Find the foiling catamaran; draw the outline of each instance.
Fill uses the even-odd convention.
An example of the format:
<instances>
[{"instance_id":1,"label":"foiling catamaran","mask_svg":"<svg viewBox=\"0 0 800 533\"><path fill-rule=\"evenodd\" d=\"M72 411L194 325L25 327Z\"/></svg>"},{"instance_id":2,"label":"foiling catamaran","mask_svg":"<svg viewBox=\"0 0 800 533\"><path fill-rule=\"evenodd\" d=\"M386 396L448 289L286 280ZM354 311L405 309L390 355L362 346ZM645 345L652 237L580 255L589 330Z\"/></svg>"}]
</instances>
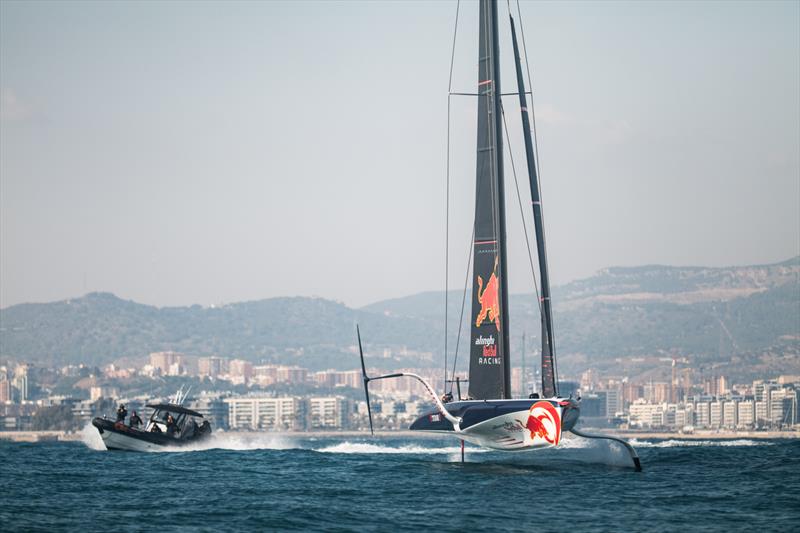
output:
<instances>
[{"instance_id":1,"label":"foiling catamaran","mask_svg":"<svg viewBox=\"0 0 800 533\"><path fill-rule=\"evenodd\" d=\"M480 0L478 93L471 95L478 98L477 159L477 176L473 243L473 278L468 397L462 400L459 386L458 399L453 399L452 390L440 398L429 383L416 374L403 372L372 377L367 376L359 329L357 333L371 432L372 420L368 386L370 381L409 376L420 381L433 398L435 409L419 417L411 426L411 430L450 434L462 440L462 461L464 441L492 449L508 451L541 449L560 445L563 433L569 431L581 437L607 439L621 443L629 453L637 470L641 470L639 458L630 443L612 436L587 434L575 428L580 412L580 399L559 395L553 339L553 322L540 190L536 161L535 139L532 135L523 73L514 21L509 9L509 18L516 70L517 92L519 99L535 231L541 292L539 299L542 332L541 361L541 392L522 399L511 398L509 326L502 132L504 119L501 98L497 0Z\"/></svg>"}]
</instances>

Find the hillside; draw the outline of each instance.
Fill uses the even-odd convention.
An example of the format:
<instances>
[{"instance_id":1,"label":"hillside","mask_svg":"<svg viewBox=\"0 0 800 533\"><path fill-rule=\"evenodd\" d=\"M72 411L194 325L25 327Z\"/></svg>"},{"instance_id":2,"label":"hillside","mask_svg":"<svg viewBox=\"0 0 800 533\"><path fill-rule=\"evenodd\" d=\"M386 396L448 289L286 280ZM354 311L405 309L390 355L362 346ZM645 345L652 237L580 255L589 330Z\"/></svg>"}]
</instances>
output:
<instances>
[{"instance_id":1,"label":"hillside","mask_svg":"<svg viewBox=\"0 0 800 533\"><path fill-rule=\"evenodd\" d=\"M357 361L351 351L355 343L355 324L359 322L371 338L381 338L384 345L402 346L406 337L423 344L432 342L434 335L423 321L409 317L391 318L351 309L339 303L317 298L278 298L206 308L200 306L159 308L124 300L107 293L92 293L80 298L44 304L22 304L0 311L0 352L2 356L45 363L62 364L72 363L105 364L120 358L140 357L154 351L173 350L195 355L218 354L257 361L299 363L312 367L352 367Z\"/></svg>"},{"instance_id":2,"label":"hillside","mask_svg":"<svg viewBox=\"0 0 800 533\"><path fill-rule=\"evenodd\" d=\"M50 364L80 363L103 364L122 358L142 358L151 351L174 350L195 355L216 354L258 361L302 364L310 368L351 368L356 365L354 325L360 322L369 359L378 367L438 366L442 361L444 292L428 292L351 309L342 304L318 298L276 298L207 308L199 306L159 308L123 300L107 293L92 293L80 298L44 304L22 304L0 310L0 356ZM642 356L690 356L694 361L709 365L728 364L800 364L800 257L776 264L725 268L649 266L608 268L591 277L554 288L556 339L561 370L578 371L590 366L604 367ZM511 296L511 326L515 347L524 331L533 347L538 341L539 317L534 294L516 294ZM453 290L449 298L450 347L454 346L462 295ZM470 313L469 294L465 312Z\"/></svg>"},{"instance_id":3,"label":"hillside","mask_svg":"<svg viewBox=\"0 0 800 533\"><path fill-rule=\"evenodd\" d=\"M588 367L619 366L619 359L631 359L643 356L689 356L697 365L735 365L737 372L743 373L757 365L800 370L800 256L777 264L721 268L653 266L607 268L591 277L554 288L553 293L556 340L561 370L579 371ZM435 319L437 310L440 322L445 293L428 293L371 304L363 309L389 316ZM539 313L535 295L531 294L510 294L512 339L519 339L524 331L530 340L529 346L539 342ZM462 295L452 290L449 299L450 332L457 328ZM468 293L466 313L470 312Z\"/></svg>"}]
</instances>

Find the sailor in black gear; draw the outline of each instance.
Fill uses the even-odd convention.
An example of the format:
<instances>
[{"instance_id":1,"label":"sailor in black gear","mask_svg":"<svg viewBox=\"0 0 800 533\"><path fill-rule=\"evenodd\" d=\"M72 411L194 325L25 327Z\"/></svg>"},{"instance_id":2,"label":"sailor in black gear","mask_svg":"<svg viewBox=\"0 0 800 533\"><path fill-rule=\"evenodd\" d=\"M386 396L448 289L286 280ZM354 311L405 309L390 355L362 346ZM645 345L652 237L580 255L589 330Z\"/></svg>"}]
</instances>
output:
<instances>
[{"instance_id":1,"label":"sailor in black gear","mask_svg":"<svg viewBox=\"0 0 800 533\"><path fill-rule=\"evenodd\" d=\"M117 417L116 421L118 422L122 422L124 425L125 417L126 419L128 413L126 409L125 408L124 404L120 404L120 405L117 411Z\"/></svg>"},{"instance_id":2,"label":"sailor in black gear","mask_svg":"<svg viewBox=\"0 0 800 533\"><path fill-rule=\"evenodd\" d=\"M130 427L135 427L137 428L142 425L142 420L134 410L130 418L130 424L129 422Z\"/></svg>"}]
</instances>

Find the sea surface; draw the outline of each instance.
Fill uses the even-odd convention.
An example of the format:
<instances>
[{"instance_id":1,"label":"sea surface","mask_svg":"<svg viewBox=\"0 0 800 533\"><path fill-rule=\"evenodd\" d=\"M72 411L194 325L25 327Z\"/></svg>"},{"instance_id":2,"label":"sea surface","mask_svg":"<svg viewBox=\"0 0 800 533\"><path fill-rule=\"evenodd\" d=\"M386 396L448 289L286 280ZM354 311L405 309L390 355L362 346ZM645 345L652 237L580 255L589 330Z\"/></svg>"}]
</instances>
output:
<instances>
[{"instance_id":1,"label":"sea surface","mask_svg":"<svg viewBox=\"0 0 800 533\"><path fill-rule=\"evenodd\" d=\"M572 438L556 449L533 452L509 453L485 451L466 445L466 462L461 464L458 442L444 438L331 438L216 435L207 449L153 453L109 452L96 449L100 444L91 427L85 430L84 442L20 443L0 441L0 531L222 531L267 530L348 531L800 531L800 440L664 441L635 441L645 471L634 473L627 455L615 444Z\"/></svg>"}]
</instances>

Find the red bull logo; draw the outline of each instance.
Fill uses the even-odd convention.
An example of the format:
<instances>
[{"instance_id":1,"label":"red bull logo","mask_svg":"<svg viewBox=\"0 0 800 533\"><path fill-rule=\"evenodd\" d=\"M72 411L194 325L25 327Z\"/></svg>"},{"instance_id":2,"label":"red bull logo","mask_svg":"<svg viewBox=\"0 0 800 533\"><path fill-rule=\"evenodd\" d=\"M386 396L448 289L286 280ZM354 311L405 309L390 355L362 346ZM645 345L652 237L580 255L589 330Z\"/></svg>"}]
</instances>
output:
<instances>
[{"instance_id":1,"label":"red bull logo","mask_svg":"<svg viewBox=\"0 0 800 533\"><path fill-rule=\"evenodd\" d=\"M550 402L544 401L538 401L530 408L528 420L525 426L530 432L531 439L541 438L554 445L558 445L561 433L561 423L560 416L556 408Z\"/></svg>"},{"instance_id":2,"label":"red bull logo","mask_svg":"<svg viewBox=\"0 0 800 533\"><path fill-rule=\"evenodd\" d=\"M478 275L478 301L481 305L481 308L476 319L475 326L479 327L487 318L495 323L497 330L500 331L499 310L499 279L497 273L498 259L496 256L495 259L493 271L485 285L482 277Z\"/></svg>"}]
</instances>

